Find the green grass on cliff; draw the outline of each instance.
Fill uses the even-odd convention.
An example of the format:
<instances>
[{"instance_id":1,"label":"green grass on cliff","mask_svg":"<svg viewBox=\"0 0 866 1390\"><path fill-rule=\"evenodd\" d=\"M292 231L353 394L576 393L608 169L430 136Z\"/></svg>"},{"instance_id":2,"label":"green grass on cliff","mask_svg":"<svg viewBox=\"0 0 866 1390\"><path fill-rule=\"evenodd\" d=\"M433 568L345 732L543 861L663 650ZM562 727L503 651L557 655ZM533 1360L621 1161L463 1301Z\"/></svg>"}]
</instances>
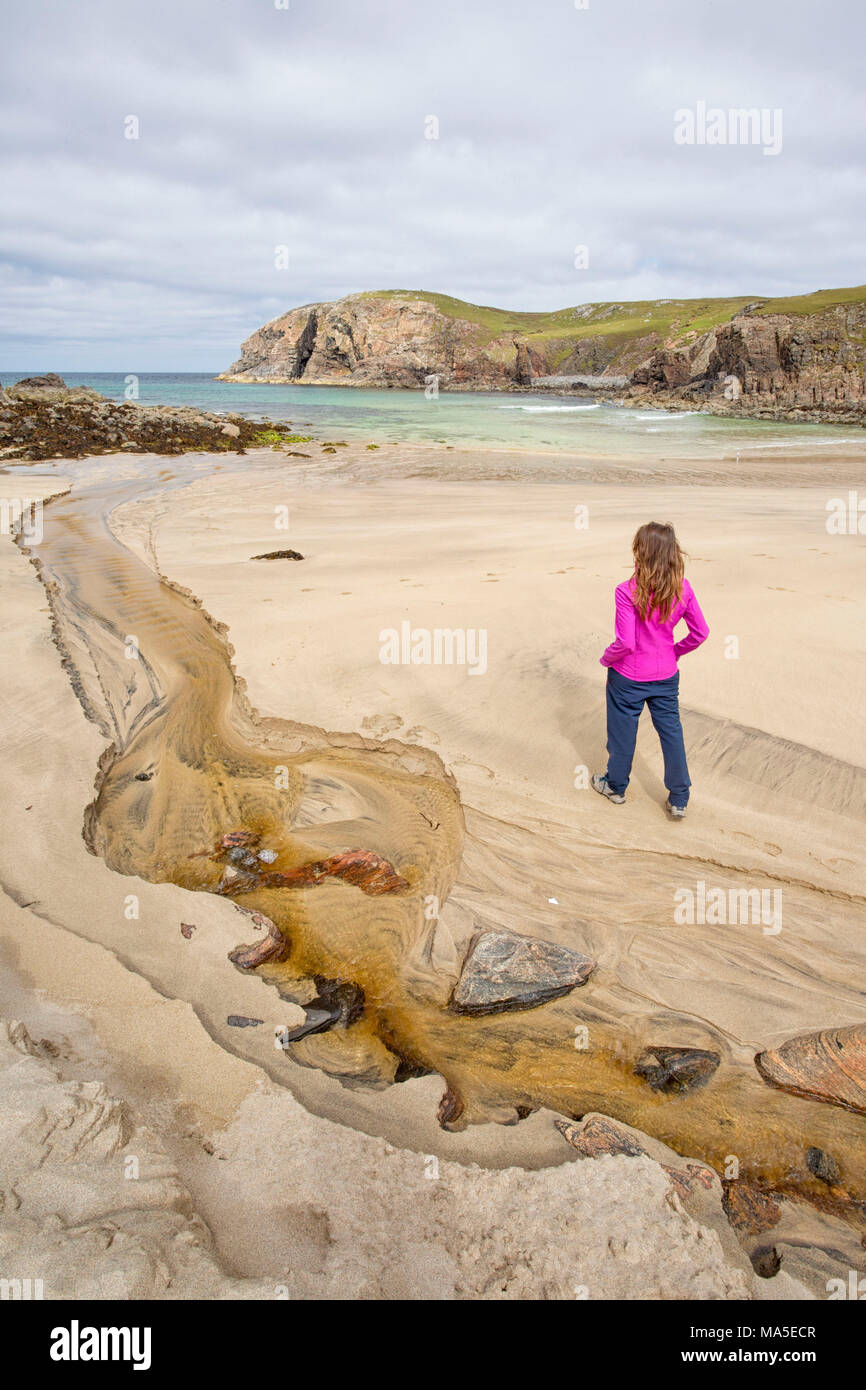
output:
<instances>
[{"instance_id":1,"label":"green grass on cliff","mask_svg":"<svg viewBox=\"0 0 866 1390\"><path fill-rule=\"evenodd\" d=\"M564 344L562 355L567 355L567 341L598 337L619 342L623 348L632 340L655 334L661 339L681 341L691 334L700 334L727 321L748 304L759 314L811 315L833 306L866 301L866 285L847 289L827 290L786 298L763 298L755 295L730 298L678 299L614 303L593 303L546 313L519 312L471 304L452 297L425 291L395 290L368 292L364 298L421 299L434 304L445 316L476 324L479 347L499 337L514 335L546 344L556 341Z\"/></svg>"},{"instance_id":2,"label":"green grass on cliff","mask_svg":"<svg viewBox=\"0 0 866 1390\"><path fill-rule=\"evenodd\" d=\"M543 312L537 313L503 310L487 306L479 306L448 296L428 291L385 290L368 292L358 297L384 299L424 300L435 305L446 317L464 320L475 324L485 332L484 341L511 333L528 334L540 331L555 315Z\"/></svg>"},{"instance_id":3,"label":"green grass on cliff","mask_svg":"<svg viewBox=\"0 0 866 1390\"><path fill-rule=\"evenodd\" d=\"M764 302L758 312L762 314L783 314L795 316L816 314L833 307L866 302L866 285L855 287L831 290L820 290L809 294L784 298L770 299Z\"/></svg>"}]
</instances>

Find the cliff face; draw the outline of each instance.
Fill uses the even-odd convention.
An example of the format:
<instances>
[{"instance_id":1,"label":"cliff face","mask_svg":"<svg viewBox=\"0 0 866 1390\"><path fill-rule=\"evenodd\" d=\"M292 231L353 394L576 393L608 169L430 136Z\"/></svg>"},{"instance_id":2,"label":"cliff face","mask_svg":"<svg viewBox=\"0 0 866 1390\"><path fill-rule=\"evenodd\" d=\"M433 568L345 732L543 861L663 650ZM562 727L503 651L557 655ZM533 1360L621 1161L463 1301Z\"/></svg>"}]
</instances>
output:
<instances>
[{"instance_id":1,"label":"cliff face","mask_svg":"<svg viewBox=\"0 0 866 1390\"><path fill-rule=\"evenodd\" d=\"M866 304L835 305L819 314L801 316L740 314L684 347L667 346L656 351L632 373L629 398L659 398L659 403L700 407L722 414L743 414L773 418L804 418L847 421L866 425Z\"/></svg>"},{"instance_id":2,"label":"cliff face","mask_svg":"<svg viewBox=\"0 0 866 1390\"><path fill-rule=\"evenodd\" d=\"M543 370L545 360L510 335L481 344L477 324L444 314L434 303L421 298L401 299L359 295L295 309L264 326L242 344L241 357L220 380L297 381L306 384L417 387L430 375L437 375L442 388L466 386L500 388L529 383L533 369Z\"/></svg>"},{"instance_id":3,"label":"cliff face","mask_svg":"<svg viewBox=\"0 0 866 1390\"><path fill-rule=\"evenodd\" d=\"M659 301L637 304L590 304L552 314L520 314L474 306L440 296L401 291L357 295L294 309L265 325L244 342L239 359L219 380L416 388L435 375L442 390L543 388L547 377L554 389L580 389L586 376L590 389L624 393L624 400L723 413L866 422L866 289L824 292L788 301Z\"/></svg>"}]
</instances>

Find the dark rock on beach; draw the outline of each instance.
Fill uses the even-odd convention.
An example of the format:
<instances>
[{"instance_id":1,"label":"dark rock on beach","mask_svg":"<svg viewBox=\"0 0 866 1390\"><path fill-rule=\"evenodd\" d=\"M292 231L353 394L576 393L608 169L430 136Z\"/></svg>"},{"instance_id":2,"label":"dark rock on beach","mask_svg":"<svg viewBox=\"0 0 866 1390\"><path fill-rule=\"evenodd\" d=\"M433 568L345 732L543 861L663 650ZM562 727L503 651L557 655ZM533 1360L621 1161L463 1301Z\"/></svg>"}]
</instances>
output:
<instances>
[{"instance_id":1,"label":"dark rock on beach","mask_svg":"<svg viewBox=\"0 0 866 1390\"><path fill-rule=\"evenodd\" d=\"M689 1159L674 1159L668 1163L657 1159L643 1141L644 1136L636 1134L604 1115L590 1114L582 1124L563 1118L554 1119L554 1126L582 1159L598 1159L608 1156L647 1157L659 1163L677 1196L684 1202L691 1198L702 1200L707 1193L720 1191L722 1208L730 1225L741 1237L754 1237L775 1227L781 1221L784 1200L806 1201L821 1211L862 1228L866 1222L866 1206L844 1190L839 1168L832 1156L817 1148L809 1149L806 1158L807 1169L827 1186L816 1191L813 1184L802 1185L802 1175L796 1175L768 1189L744 1176L736 1180L723 1179L707 1164ZM768 1268L773 1264L769 1246L764 1246Z\"/></svg>"},{"instance_id":2,"label":"dark rock on beach","mask_svg":"<svg viewBox=\"0 0 866 1390\"><path fill-rule=\"evenodd\" d=\"M285 1037L285 1043L297 1041L309 1035L326 1031L335 1025L340 1019L340 1007L324 1008L314 1006L315 1001L309 1005L304 1006L305 1022L286 1032Z\"/></svg>"},{"instance_id":3,"label":"dark rock on beach","mask_svg":"<svg viewBox=\"0 0 866 1390\"><path fill-rule=\"evenodd\" d=\"M260 1026L265 1020L239 1015L228 1015L227 1022L229 1026L241 1028Z\"/></svg>"},{"instance_id":4,"label":"dark rock on beach","mask_svg":"<svg viewBox=\"0 0 866 1390\"><path fill-rule=\"evenodd\" d=\"M298 552L291 549L285 549L261 554L251 558L258 560L263 560L286 559L297 561L303 560L305 557Z\"/></svg>"},{"instance_id":5,"label":"dark rock on beach","mask_svg":"<svg viewBox=\"0 0 866 1390\"><path fill-rule=\"evenodd\" d=\"M538 940L506 931L496 930L476 934L471 941L461 974L449 1004L453 1011L467 1015L488 1014L507 1010L532 1008L559 997L584 984L596 966L596 962L578 952L545 940Z\"/></svg>"},{"instance_id":6,"label":"dark rock on beach","mask_svg":"<svg viewBox=\"0 0 866 1390\"><path fill-rule=\"evenodd\" d=\"M723 1181L722 1207L732 1228L742 1235L756 1235L773 1228L781 1220L782 1210L780 1204L774 1197L742 1179Z\"/></svg>"},{"instance_id":7,"label":"dark rock on beach","mask_svg":"<svg viewBox=\"0 0 866 1390\"><path fill-rule=\"evenodd\" d=\"M318 994L307 1007L321 1008L331 1012L336 1011L337 1017L343 1026L348 1027L362 1017L365 1000L364 990L356 983L315 975L314 981Z\"/></svg>"},{"instance_id":8,"label":"dark rock on beach","mask_svg":"<svg viewBox=\"0 0 866 1390\"><path fill-rule=\"evenodd\" d=\"M841 1182L841 1173L838 1165L831 1155L819 1148L812 1146L807 1151L806 1158L807 1166L812 1174L830 1186L838 1186Z\"/></svg>"},{"instance_id":9,"label":"dark rock on beach","mask_svg":"<svg viewBox=\"0 0 866 1390\"><path fill-rule=\"evenodd\" d=\"M718 1067L720 1059L718 1054L702 1049L662 1046L647 1049L641 1054L635 1067L635 1074L647 1081L654 1090L670 1093L686 1092L706 1084Z\"/></svg>"},{"instance_id":10,"label":"dark rock on beach","mask_svg":"<svg viewBox=\"0 0 866 1390\"><path fill-rule=\"evenodd\" d=\"M762 1278L773 1278L779 1272L782 1262L780 1254L775 1246L761 1246L750 1253L750 1260L755 1273Z\"/></svg>"},{"instance_id":11,"label":"dark rock on beach","mask_svg":"<svg viewBox=\"0 0 866 1390\"><path fill-rule=\"evenodd\" d=\"M365 998L363 988L352 983L318 975L313 978L319 994L304 1006L305 1022L285 1031L284 1044L298 1041L308 1036L329 1031L336 1026L347 1028L361 1017L363 1013Z\"/></svg>"}]
</instances>

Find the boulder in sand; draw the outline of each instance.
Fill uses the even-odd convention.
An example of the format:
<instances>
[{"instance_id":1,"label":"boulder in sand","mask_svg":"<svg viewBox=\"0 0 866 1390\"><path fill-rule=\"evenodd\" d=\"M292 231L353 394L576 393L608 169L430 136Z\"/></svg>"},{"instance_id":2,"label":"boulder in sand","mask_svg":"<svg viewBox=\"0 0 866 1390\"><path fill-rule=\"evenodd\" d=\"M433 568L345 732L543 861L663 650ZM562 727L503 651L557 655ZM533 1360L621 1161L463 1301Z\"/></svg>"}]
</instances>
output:
<instances>
[{"instance_id":1,"label":"boulder in sand","mask_svg":"<svg viewBox=\"0 0 866 1390\"><path fill-rule=\"evenodd\" d=\"M584 984L596 966L595 961L573 950L545 940L539 940L502 930L494 930L476 934L471 941L461 974L451 998L450 1007L457 1013L475 1015L535 1007L565 994L577 986Z\"/></svg>"},{"instance_id":2,"label":"boulder in sand","mask_svg":"<svg viewBox=\"0 0 866 1390\"><path fill-rule=\"evenodd\" d=\"M793 1038L777 1048L758 1054L754 1063L761 1076L769 1085L800 1097L828 1103L859 1113L866 1113L866 1024L826 1030Z\"/></svg>"},{"instance_id":3,"label":"boulder in sand","mask_svg":"<svg viewBox=\"0 0 866 1390\"><path fill-rule=\"evenodd\" d=\"M706 1084L718 1067L720 1059L717 1053L695 1048L660 1046L646 1049L639 1058L635 1068L635 1074L647 1081L654 1090L670 1093L690 1091Z\"/></svg>"},{"instance_id":4,"label":"boulder in sand","mask_svg":"<svg viewBox=\"0 0 866 1390\"><path fill-rule=\"evenodd\" d=\"M806 1162L810 1172L829 1186L835 1187L841 1184L841 1173L838 1164L834 1158L824 1150L816 1146L809 1146L806 1155Z\"/></svg>"},{"instance_id":5,"label":"boulder in sand","mask_svg":"<svg viewBox=\"0 0 866 1390\"><path fill-rule=\"evenodd\" d=\"M733 1229L742 1235L758 1235L774 1227L781 1219L782 1211L779 1201L771 1194L744 1180L724 1180L722 1203L723 1209Z\"/></svg>"}]
</instances>

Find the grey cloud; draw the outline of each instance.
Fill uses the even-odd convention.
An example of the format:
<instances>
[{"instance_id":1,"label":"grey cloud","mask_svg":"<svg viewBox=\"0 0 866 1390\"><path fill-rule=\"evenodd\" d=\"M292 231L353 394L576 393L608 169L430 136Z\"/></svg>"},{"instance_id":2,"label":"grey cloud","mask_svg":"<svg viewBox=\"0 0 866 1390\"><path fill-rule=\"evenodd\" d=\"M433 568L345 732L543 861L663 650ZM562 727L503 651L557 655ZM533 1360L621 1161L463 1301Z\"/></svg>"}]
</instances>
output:
<instances>
[{"instance_id":1,"label":"grey cloud","mask_svg":"<svg viewBox=\"0 0 866 1390\"><path fill-rule=\"evenodd\" d=\"M102 0L32 0L4 17L5 70L0 91L4 209L0 240L0 367L221 368L233 358L243 335L289 306L369 287L427 288L513 308L554 308L591 300L733 293L789 293L864 281L860 242L866 186L859 147L866 113L861 74L864 20L860 0L830 0L818 10L802 0L765 0L743 12L673 0L592 0L585 12L562 0L447 0L430 7L344 0L293 0L287 12L264 0L181 0L129 7ZM680 148L673 144L673 112L701 100L711 105L781 107L784 115L784 151L770 159L754 148ZM142 121L139 141L123 139L123 118L133 113ZM576 244L590 246L590 270L572 266ZM274 268L275 245L289 246L289 270ZM423 138L428 114L440 120L439 141Z\"/></svg>"}]
</instances>

